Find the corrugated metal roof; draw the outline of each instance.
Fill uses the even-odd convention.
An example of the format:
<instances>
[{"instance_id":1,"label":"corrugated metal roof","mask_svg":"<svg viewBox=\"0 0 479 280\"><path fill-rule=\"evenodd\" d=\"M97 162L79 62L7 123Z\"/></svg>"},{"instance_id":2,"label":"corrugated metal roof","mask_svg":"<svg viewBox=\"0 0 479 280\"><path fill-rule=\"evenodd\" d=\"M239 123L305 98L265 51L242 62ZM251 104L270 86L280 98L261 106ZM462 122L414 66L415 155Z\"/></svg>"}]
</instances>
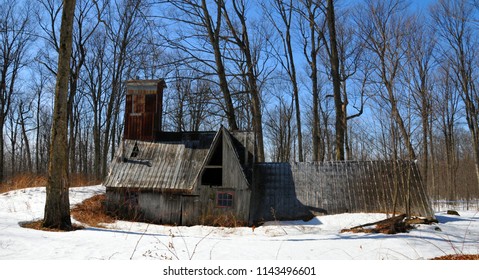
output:
<instances>
[{"instance_id":1,"label":"corrugated metal roof","mask_svg":"<svg viewBox=\"0 0 479 280\"><path fill-rule=\"evenodd\" d=\"M137 188L164 191L191 191L194 186L195 179L204 161L208 151L208 148L197 148L190 144L186 146L185 143L166 143L148 142L133 140L124 140L122 148L119 150L117 155L110 165L110 171L104 183L105 187L126 188ZM136 157L131 156L136 144L139 151Z\"/></svg>"}]
</instances>

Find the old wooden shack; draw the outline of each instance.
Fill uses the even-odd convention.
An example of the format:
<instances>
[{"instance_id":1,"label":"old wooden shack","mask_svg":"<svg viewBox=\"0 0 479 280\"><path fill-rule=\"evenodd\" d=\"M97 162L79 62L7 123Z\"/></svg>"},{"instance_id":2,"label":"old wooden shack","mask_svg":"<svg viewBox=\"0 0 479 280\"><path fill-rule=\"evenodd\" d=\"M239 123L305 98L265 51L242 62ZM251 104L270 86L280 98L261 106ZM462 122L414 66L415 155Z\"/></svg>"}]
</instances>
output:
<instances>
[{"instance_id":1,"label":"old wooden shack","mask_svg":"<svg viewBox=\"0 0 479 280\"><path fill-rule=\"evenodd\" d=\"M166 132L161 130L162 118L162 105L164 81L160 80L137 81L127 81L124 140L115 158L110 165L110 171L104 182L107 190L107 209L121 216L157 223L184 225L211 223L223 217L232 217L240 221L249 221L249 203L251 195L251 178L253 162L253 135L249 132L230 132L222 127L217 132Z\"/></svg>"},{"instance_id":2,"label":"old wooden shack","mask_svg":"<svg viewBox=\"0 0 479 280\"><path fill-rule=\"evenodd\" d=\"M180 225L215 224L220 220L229 219L241 224L253 224L271 220L306 219L318 214L332 214L348 212L406 212L414 215L432 217L432 211L416 163L408 161L374 161L364 162L352 161L317 163L256 163L254 135L250 132L229 131L223 127L211 132L162 132L162 114L163 90L166 85L163 80L127 81L124 141L110 165L110 171L104 182L106 188L108 210L123 217L158 223Z\"/></svg>"}]
</instances>

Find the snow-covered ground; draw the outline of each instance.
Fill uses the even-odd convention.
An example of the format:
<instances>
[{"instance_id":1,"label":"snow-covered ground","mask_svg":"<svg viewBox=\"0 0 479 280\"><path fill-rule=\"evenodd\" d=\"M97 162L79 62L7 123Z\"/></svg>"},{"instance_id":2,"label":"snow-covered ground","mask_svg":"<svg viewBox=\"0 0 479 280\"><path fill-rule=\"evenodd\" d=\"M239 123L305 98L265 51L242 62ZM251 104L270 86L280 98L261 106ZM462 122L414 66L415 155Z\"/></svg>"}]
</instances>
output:
<instances>
[{"instance_id":1,"label":"snow-covered ground","mask_svg":"<svg viewBox=\"0 0 479 280\"><path fill-rule=\"evenodd\" d=\"M42 218L45 199L45 188L40 187L14 191L0 195L0 259L40 260L49 259L87 260L120 259L227 260L235 259L246 260L258 259L263 260L392 260L401 259L412 260L427 259L448 254L479 254L479 215L477 211L462 211L460 216L453 216L442 213L436 213L440 224L420 225L409 233L393 235L338 233L342 229L385 218L385 214L343 214L318 217L309 221L271 222L256 228L219 228L203 226L183 227L176 227L119 221L113 224L109 224L107 229L99 228L88 228L72 232L47 232L23 228L18 223ZM102 186L71 188L70 197L72 206L93 195L106 191Z\"/></svg>"},{"instance_id":2,"label":"snow-covered ground","mask_svg":"<svg viewBox=\"0 0 479 280\"><path fill-rule=\"evenodd\" d=\"M344 278L365 279L386 273L388 279L403 279L413 271L413 278L432 277L436 279L449 279L476 273L477 261L467 262L454 262L452 267L450 261L430 262L419 262L415 261L450 254L479 254L479 211L460 211L461 216L446 215L443 211L436 214L440 224L420 225L409 233L393 235L338 233L343 229L385 218L385 214L343 214L317 217L309 221L271 222L257 228L221 228L204 226L178 227L119 221L104 228L91 228L70 232L48 232L22 228L21 223L42 218L45 199L45 187L37 187L0 194L0 275L15 276L20 274L26 278L65 279L63 273L49 273L42 276L40 272L60 268L68 273L68 279L135 279L139 278L168 279L193 279L193 276L173 276L165 274L170 267L221 267L247 268L248 276L230 276L226 279L340 279ZM268 275L257 275L265 266L307 266L316 268L316 276ZM102 185L70 189L70 201L72 206L96 194L106 192ZM130 260L177 260L172 262L136 262L125 264L121 262L88 262L87 266L79 264L78 260ZM410 260L399 269L396 262L366 262L348 260ZM60 267L51 262L39 262L34 260L73 260L73 262L61 262ZM225 279L225 277L208 277L202 279Z\"/></svg>"}]
</instances>

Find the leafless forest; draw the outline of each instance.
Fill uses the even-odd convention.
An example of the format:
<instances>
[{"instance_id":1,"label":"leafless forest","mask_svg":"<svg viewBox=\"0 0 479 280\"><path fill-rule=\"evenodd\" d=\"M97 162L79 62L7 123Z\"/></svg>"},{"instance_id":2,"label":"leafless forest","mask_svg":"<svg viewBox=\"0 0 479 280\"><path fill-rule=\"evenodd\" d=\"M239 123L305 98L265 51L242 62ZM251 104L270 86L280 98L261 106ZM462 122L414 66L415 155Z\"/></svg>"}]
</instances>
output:
<instances>
[{"instance_id":1,"label":"leafless forest","mask_svg":"<svg viewBox=\"0 0 479 280\"><path fill-rule=\"evenodd\" d=\"M76 0L68 102L69 172L101 181L107 173L109 162L121 143L125 97L125 81L132 79L165 79L167 86L164 100L163 129L167 131L217 130L221 124L232 130L250 130L255 132L259 161L281 161L381 160L398 159L417 160L429 194L436 199L469 199L479 197L479 76L479 0L432 0L418 7L418 1L386 0L207 0ZM61 0L0 0L0 181L6 182L18 174L47 174L55 82L60 44L59 35L62 5Z\"/></svg>"}]
</instances>

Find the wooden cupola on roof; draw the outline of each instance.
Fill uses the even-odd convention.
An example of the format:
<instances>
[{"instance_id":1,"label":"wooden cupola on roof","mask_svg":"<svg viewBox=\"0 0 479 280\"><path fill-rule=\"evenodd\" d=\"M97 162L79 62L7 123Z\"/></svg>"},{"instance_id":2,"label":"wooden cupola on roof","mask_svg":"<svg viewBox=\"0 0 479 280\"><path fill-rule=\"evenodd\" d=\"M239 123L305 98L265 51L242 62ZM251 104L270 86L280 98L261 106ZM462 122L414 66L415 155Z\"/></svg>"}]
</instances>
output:
<instances>
[{"instance_id":1,"label":"wooden cupola on roof","mask_svg":"<svg viewBox=\"0 0 479 280\"><path fill-rule=\"evenodd\" d=\"M162 79L157 80L130 80L126 82L127 88L125 114L125 122L124 137L125 139L146 141L155 141L157 134L162 130L163 89L166 88L166 82Z\"/></svg>"}]
</instances>

